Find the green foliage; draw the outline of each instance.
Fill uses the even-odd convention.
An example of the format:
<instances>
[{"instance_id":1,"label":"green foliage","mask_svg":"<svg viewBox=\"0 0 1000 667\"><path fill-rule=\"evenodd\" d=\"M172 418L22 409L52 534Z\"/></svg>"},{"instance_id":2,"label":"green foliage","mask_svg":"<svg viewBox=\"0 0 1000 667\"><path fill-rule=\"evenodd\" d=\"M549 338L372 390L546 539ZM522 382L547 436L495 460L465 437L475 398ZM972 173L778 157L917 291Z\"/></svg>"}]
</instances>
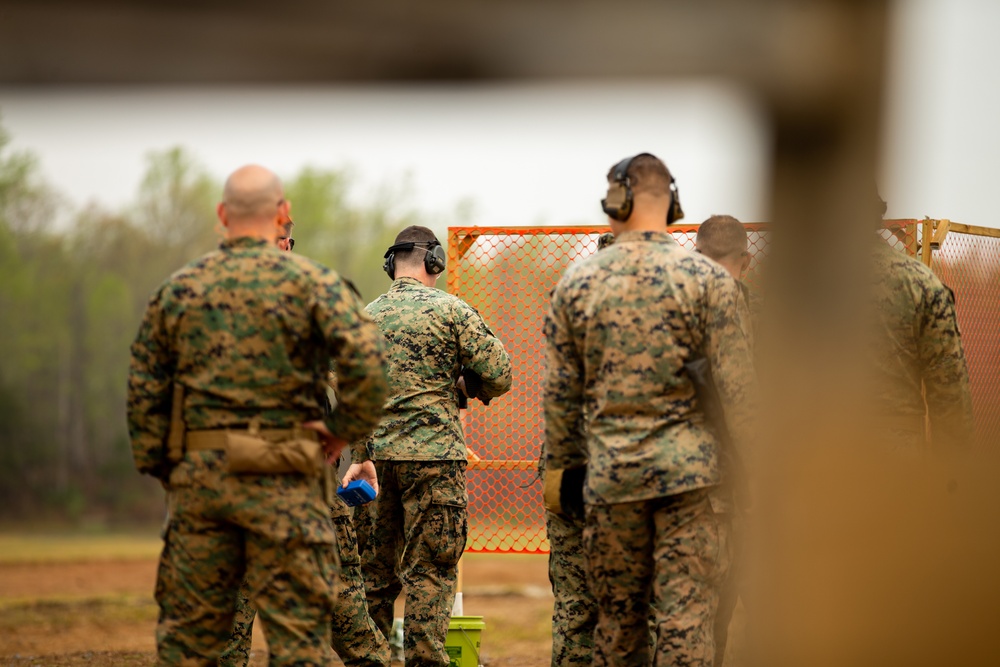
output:
<instances>
[{"instance_id":1,"label":"green foliage","mask_svg":"<svg viewBox=\"0 0 1000 667\"><path fill-rule=\"evenodd\" d=\"M0 259L7 279L0 281L0 309L10 314L0 332L0 344L6 352L0 365L0 469L0 515L22 516L26 513L56 513L70 521L109 511L134 518L136 505L152 516L162 511L162 497L153 489L154 502L142 502L152 489L133 472L124 416L125 386L130 344L149 295L171 272L216 244L214 205L220 186L181 148L150 155L136 204L124 213L112 213L92 207L75 214L70 230L58 230L49 222L61 206L59 196L38 180L36 161L30 156L7 152L8 137L0 131ZM137 501L123 506L121 498Z\"/></svg>"},{"instance_id":2,"label":"green foliage","mask_svg":"<svg viewBox=\"0 0 1000 667\"><path fill-rule=\"evenodd\" d=\"M0 126L0 311L4 325L0 327L0 494L0 520L45 517L72 522L161 520L164 505L159 484L134 472L125 420L126 386L130 346L150 294L174 271L217 245L223 234L214 209L223 189L185 149L175 148L148 155L146 170L133 204L117 212L94 206L68 213L69 225L53 222L68 209L59 195L40 179L35 157L9 150L9 137ZM305 168L286 182L286 196L293 204L295 250L331 267L355 282L367 302L385 290L390 282L381 270L383 252L409 223L430 225L444 241L445 226L429 224L409 205L406 181L384 187L369 198L351 197L352 182L344 171ZM468 215L468 206L456 209L456 216Z\"/></svg>"},{"instance_id":3,"label":"green foliage","mask_svg":"<svg viewBox=\"0 0 1000 667\"><path fill-rule=\"evenodd\" d=\"M295 252L308 256L336 270L355 284L367 302L386 290L390 282L382 271L383 253L392 243L399 231L410 224L430 226L418 213L404 205L406 194L405 185L384 188L370 203L360 205L349 202L350 179L346 172L325 170L308 167L286 183L286 197L292 204L292 217L296 223L293 232L296 241ZM443 230L435 230L442 239Z\"/></svg>"}]
</instances>

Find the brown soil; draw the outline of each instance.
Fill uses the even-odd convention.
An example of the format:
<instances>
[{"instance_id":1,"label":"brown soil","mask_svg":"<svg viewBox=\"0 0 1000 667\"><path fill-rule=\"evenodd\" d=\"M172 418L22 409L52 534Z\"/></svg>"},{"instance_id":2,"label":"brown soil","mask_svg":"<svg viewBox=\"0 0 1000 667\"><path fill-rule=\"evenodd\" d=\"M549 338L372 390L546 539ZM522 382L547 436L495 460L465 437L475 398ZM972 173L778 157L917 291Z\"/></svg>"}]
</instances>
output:
<instances>
[{"instance_id":1,"label":"brown soil","mask_svg":"<svg viewBox=\"0 0 1000 667\"><path fill-rule=\"evenodd\" d=\"M154 630L157 611L152 595L156 573L155 560L109 562L0 565L0 667L145 666L155 664ZM463 562L465 615L482 615L486 620L482 649L482 664L515 667L548 664L551 643L550 624L551 607L545 556L468 556ZM253 665L266 665L266 643L255 626Z\"/></svg>"},{"instance_id":2,"label":"brown soil","mask_svg":"<svg viewBox=\"0 0 1000 667\"><path fill-rule=\"evenodd\" d=\"M20 564L0 565L0 601L23 599L68 598L119 595L138 595L153 596L157 565L156 561L119 561L79 563Z\"/></svg>"}]
</instances>

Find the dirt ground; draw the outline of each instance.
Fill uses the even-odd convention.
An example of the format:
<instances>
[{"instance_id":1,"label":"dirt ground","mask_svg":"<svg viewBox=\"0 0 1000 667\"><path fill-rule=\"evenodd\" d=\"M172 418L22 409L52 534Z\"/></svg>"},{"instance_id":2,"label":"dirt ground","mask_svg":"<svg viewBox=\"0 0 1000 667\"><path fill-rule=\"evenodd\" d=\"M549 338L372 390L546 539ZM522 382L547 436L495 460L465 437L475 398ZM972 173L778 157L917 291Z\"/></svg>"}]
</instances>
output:
<instances>
[{"instance_id":1,"label":"dirt ground","mask_svg":"<svg viewBox=\"0 0 1000 667\"><path fill-rule=\"evenodd\" d=\"M74 667L82 665L154 666L154 632L157 610L152 597L156 570L155 559L76 563L0 564L0 667ZM486 665L521 667L548 664L551 645L550 620L552 601L548 586L545 556L471 555L463 560L465 615L483 615L487 626L482 636L481 662ZM253 665L266 665L266 641L255 626Z\"/></svg>"}]
</instances>

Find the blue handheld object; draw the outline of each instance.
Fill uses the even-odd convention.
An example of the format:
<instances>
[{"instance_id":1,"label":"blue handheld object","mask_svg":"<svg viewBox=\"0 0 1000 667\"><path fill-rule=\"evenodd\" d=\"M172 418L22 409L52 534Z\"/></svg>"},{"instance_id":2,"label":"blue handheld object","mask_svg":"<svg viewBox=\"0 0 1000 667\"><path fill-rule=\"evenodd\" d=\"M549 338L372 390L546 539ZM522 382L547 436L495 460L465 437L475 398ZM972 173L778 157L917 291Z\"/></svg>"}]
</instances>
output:
<instances>
[{"instance_id":1,"label":"blue handheld object","mask_svg":"<svg viewBox=\"0 0 1000 667\"><path fill-rule=\"evenodd\" d=\"M346 487L342 486L338 487L337 492L338 496L349 506L356 506L365 504L375 499L376 495L375 491L369 483L363 480L356 480L349 483Z\"/></svg>"}]
</instances>

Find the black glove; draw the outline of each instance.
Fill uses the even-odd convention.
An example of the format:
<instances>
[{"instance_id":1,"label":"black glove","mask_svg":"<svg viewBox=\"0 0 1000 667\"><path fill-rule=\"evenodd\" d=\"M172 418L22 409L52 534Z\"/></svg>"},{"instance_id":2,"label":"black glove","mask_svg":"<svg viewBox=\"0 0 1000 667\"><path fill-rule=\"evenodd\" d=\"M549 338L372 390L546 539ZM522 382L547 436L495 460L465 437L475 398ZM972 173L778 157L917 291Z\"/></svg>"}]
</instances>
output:
<instances>
[{"instance_id":1,"label":"black glove","mask_svg":"<svg viewBox=\"0 0 1000 667\"><path fill-rule=\"evenodd\" d=\"M459 408L464 409L468 407L468 398L475 398L483 402L483 404L488 406L491 400L491 397L482 396L483 383L480 375L468 368L463 367L461 373L464 384L464 396L462 391L459 392Z\"/></svg>"},{"instance_id":2,"label":"black glove","mask_svg":"<svg viewBox=\"0 0 1000 667\"><path fill-rule=\"evenodd\" d=\"M584 511L583 488L585 481L587 466L580 467L564 470L562 474L560 493L560 503L565 515L573 519L584 520Z\"/></svg>"}]
</instances>

